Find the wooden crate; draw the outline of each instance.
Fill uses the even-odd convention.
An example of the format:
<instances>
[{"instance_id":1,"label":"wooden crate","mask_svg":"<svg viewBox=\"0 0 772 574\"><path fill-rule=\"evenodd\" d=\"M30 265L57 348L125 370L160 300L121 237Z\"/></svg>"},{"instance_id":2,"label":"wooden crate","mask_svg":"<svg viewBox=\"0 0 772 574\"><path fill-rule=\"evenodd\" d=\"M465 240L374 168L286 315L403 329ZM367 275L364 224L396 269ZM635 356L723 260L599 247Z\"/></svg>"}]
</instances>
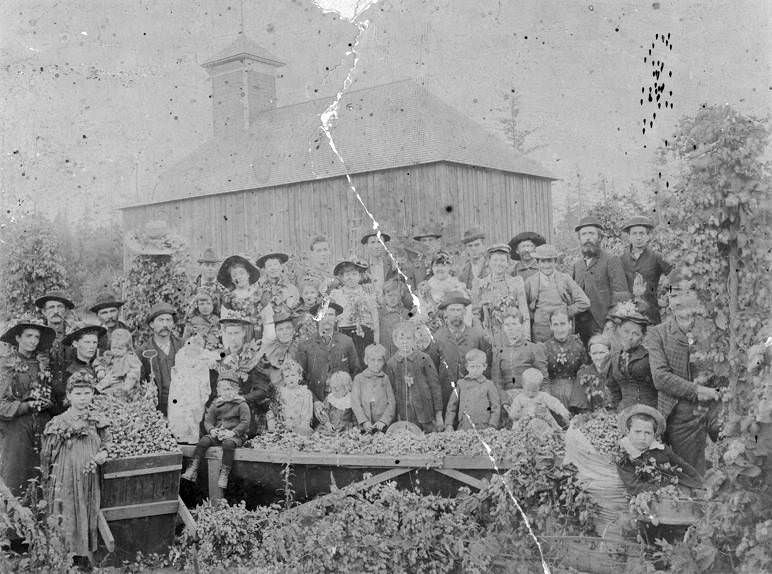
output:
<instances>
[{"instance_id":1,"label":"wooden crate","mask_svg":"<svg viewBox=\"0 0 772 574\"><path fill-rule=\"evenodd\" d=\"M101 508L99 518L99 528L108 551L115 552L118 560L133 559L138 551L148 554L166 552L174 539L177 514L181 516L187 527L193 525L192 518L179 497L179 485L182 462L182 453L159 453L148 455L136 456L108 461L102 466L101 497Z\"/></svg>"}]
</instances>

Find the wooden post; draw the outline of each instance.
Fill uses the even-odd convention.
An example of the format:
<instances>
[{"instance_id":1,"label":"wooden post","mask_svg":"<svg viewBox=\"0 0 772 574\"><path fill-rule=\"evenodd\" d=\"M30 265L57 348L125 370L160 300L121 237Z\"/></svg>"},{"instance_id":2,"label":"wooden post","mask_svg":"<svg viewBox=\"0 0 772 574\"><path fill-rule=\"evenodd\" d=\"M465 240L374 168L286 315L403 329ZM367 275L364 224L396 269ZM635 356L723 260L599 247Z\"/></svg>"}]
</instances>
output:
<instances>
[{"instance_id":1,"label":"wooden post","mask_svg":"<svg viewBox=\"0 0 772 574\"><path fill-rule=\"evenodd\" d=\"M219 475L222 466L220 457L213 458L207 457L208 479L208 491L210 500L215 500L223 498L223 491L218 486Z\"/></svg>"}]
</instances>

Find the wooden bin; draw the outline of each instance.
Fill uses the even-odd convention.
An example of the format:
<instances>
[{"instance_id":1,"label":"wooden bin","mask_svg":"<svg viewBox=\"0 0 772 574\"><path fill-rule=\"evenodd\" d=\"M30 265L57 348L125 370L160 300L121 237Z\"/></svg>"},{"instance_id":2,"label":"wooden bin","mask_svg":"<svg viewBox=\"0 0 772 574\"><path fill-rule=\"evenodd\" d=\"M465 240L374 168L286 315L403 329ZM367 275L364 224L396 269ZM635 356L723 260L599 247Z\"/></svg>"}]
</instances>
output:
<instances>
[{"instance_id":1,"label":"wooden bin","mask_svg":"<svg viewBox=\"0 0 772 574\"><path fill-rule=\"evenodd\" d=\"M650 507L651 515L656 517L658 524L669 525L687 525L692 524L700 519L704 512L704 503L697 501L686 499L676 499L669 497L660 497L660 499L651 502Z\"/></svg>"},{"instance_id":2,"label":"wooden bin","mask_svg":"<svg viewBox=\"0 0 772 574\"><path fill-rule=\"evenodd\" d=\"M145 554L166 552L174 540L176 520L178 513L187 527L194 526L192 517L179 497L179 485L182 462L182 453L159 453L155 454L127 457L106 462L102 468L101 497L101 509L99 515L99 529L108 551L115 552L119 560L133 559L139 550Z\"/></svg>"}]
</instances>

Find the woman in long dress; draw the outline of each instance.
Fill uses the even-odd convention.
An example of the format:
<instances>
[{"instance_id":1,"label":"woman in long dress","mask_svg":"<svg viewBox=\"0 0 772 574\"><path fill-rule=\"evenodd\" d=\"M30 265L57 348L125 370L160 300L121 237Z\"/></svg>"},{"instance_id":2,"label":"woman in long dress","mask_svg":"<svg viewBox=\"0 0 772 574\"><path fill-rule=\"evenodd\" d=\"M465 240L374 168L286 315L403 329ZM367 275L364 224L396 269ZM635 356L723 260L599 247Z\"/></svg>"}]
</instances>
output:
<instances>
[{"instance_id":1,"label":"woman in long dress","mask_svg":"<svg viewBox=\"0 0 772 574\"><path fill-rule=\"evenodd\" d=\"M262 302L262 292L258 282L261 273L250 261L240 255L232 255L223 262L218 272L217 281L227 290L222 299L222 307L246 316L250 319L251 325L247 327L246 342L262 338L262 313L264 306Z\"/></svg>"}]
</instances>

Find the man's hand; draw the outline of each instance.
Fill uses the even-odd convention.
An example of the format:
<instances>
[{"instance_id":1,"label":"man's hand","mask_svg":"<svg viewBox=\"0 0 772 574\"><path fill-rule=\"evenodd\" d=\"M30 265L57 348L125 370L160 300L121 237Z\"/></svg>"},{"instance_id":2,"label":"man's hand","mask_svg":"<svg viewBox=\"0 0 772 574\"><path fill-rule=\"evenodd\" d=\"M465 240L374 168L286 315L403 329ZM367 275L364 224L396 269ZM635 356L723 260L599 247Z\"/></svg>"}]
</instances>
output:
<instances>
[{"instance_id":1,"label":"man's hand","mask_svg":"<svg viewBox=\"0 0 772 574\"><path fill-rule=\"evenodd\" d=\"M712 401L718 401L720 397L719 393L714 389L702 385L698 385L696 390L697 396L697 400L701 402Z\"/></svg>"},{"instance_id":2,"label":"man's hand","mask_svg":"<svg viewBox=\"0 0 772 574\"><path fill-rule=\"evenodd\" d=\"M435 427L436 427L437 432L441 432L441 431L445 430L445 425L442 414L438 412L436 415Z\"/></svg>"}]
</instances>

